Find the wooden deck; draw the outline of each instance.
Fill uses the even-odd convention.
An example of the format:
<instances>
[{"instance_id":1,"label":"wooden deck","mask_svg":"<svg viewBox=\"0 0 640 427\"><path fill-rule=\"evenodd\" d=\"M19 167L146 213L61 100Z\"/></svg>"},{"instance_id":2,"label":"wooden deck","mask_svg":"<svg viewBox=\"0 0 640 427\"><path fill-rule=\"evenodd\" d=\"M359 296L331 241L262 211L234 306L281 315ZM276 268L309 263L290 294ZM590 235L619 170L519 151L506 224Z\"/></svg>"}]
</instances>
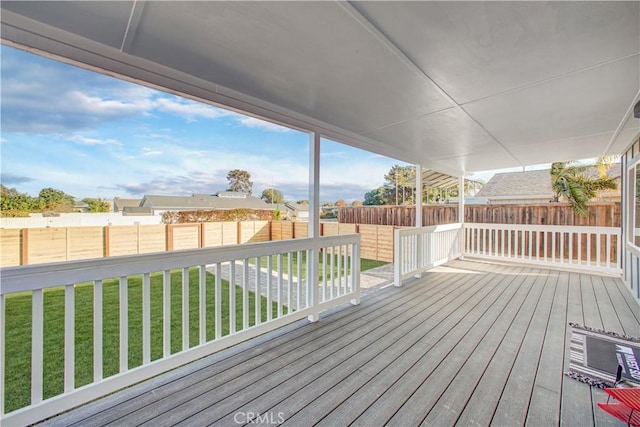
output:
<instances>
[{"instance_id":1,"label":"wooden deck","mask_svg":"<svg viewBox=\"0 0 640 427\"><path fill-rule=\"evenodd\" d=\"M363 296L361 305L337 308L314 325L303 320L47 421L51 425L223 425L241 425L260 414L251 424L280 424L296 426L397 425L554 426L622 425L596 407L595 402L606 400L604 393L562 375L568 365L569 321L630 335L640 335L640 310L620 280L600 276L471 261L454 261L401 288L389 287Z\"/></svg>"}]
</instances>

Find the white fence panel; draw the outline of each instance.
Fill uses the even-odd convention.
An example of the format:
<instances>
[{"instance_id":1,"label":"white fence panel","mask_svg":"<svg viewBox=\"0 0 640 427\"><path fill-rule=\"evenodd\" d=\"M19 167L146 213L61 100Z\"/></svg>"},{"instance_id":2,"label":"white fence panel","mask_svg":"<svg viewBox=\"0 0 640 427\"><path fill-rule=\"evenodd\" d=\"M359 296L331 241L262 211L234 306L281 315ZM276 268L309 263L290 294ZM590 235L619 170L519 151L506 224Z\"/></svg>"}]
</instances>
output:
<instances>
[{"instance_id":1,"label":"white fence panel","mask_svg":"<svg viewBox=\"0 0 640 427\"><path fill-rule=\"evenodd\" d=\"M611 227L595 227L505 224L465 223L464 255L472 257L511 261L538 265L617 274L621 274L622 270L620 255L621 251L621 233L619 228Z\"/></svg>"},{"instance_id":2,"label":"white fence panel","mask_svg":"<svg viewBox=\"0 0 640 427\"><path fill-rule=\"evenodd\" d=\"M419 276L422 272L461 256L463 247L462 243L464 231L460 223L416 228L396 229L394 237L394 282L396 286L401 286L403 280L413 276Z\"/></svg>"},{"instance_id":3,"label":"white fence panel","mask_svg":"<svg viewBox=\"0 0 640 427\"><path fill-rule=\"evenodd\" d=\"M346 302L357 304L360 300L360 235L352 234L211 248L5 268L1 269L2 285L0 292L0 389L0 423L8 425L31 424L117 390L305 317L317 319L319 312ZM29 298L32 308L32 326L26 325L23 332L26 342L31 335L31 379L25 381L30 402L26 407L5 409L7 362L5 317L14 300ZM43 302L43 294L60 292L65 307L60 307L64 331L59 346L64 348L63 374L59 380L64 386L60 395L43 397L44 382L49 381L43 370L44 348L52 341L43 336L43 325L48 307ZM85 347L93 348L93 382L77 387L74 383L79 366L73 356L79 344L74 325L78 326L78 307L92 311L93 333L83 337ZM107 339L120 341L118 351L107 353ZM128 359L134 351L142 353L139 365L133 367ZM91 298L82 302L79 292L88 288L93 291ZM104 322L112 322L112 337L103 331ZM108 364L115 373L102 370ZM132 333L140 338L132 340ZM308 272L318 273L314 278Z\"/></svg>"}]
</instances>

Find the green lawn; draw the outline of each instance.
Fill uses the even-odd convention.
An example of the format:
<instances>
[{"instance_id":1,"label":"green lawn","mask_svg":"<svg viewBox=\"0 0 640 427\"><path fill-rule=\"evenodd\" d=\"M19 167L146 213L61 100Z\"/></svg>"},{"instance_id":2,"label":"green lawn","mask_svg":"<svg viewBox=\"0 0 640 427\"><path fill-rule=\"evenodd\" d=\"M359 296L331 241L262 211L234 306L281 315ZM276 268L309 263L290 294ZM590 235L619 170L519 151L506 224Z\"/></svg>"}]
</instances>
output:
<instances>
[{"instance_id":1,"label":"green lawn","mask_svg":"<svg viewBox=\"0 0 640 427\"><path fill-rule=\"evenodd\" d=\"M31 294L18 294L6 298L5 385L5 413L28 405L30 401L31 351ZM54 288L44 291L44 399L63 393L64 341L64 289ZM75 384L78 388L93 381L93 285L78 285L75 294L75 357L76 361ZM115 279L103 281L103 376L107 377L118 373L119 361L119 281ZM142 365L142 276L131 276L128 282L128 297L129 345L128 364L130 368ZM151 360L162 358L163 348L163 319L162 315L163 295L162 273L151 275ZM181 271L171 274L171 353L182 351L182 290ZM189 279L189 347L199 344L199 281L197 269L191 269ZM215 337L214 312L214 293L215 277L207 273L206 281L207 303L206 335L208 341ZM229 283L222 280L222 335L229 334ZM236 330L242 330L242 289L236 286ZM249 315L250 325L255 325L255 294L249 292ZM265 297L261 297L261 318L266 322L268 302ZM272 304L273 318L277 317L277 305ZM283 307L284 315L288 311Z\"/></svg>"},{"instance_id":2,"label":"green lawn","mask_svg":"<svg viewBox=\"0 0 640 427\"><path fill-rule=\"evenodd\" d=\"M22 293L8 296L6 300L5 383L5 413L28 405L30 401L31 351L31 293ZM44 291L44 399L63 393L64 344L64 288L54 288ZM75 298L75 387L93 382L93 284L76 285ZM119 283L117 279L103 281L103 376L107 377L118 373L119 363ZM129 343L128 366L132 368L142 364L142 276L131 276L128 281L128 299ZM151 274L151 360L162 358L163 349L163 294L162 273ZM182 280L181 271L174 271L171 276L171 353L179 352L182 348ZM189 276L189 347L199 344L199 278L197 269L191 269ZM215 337L214 315L214 291L215 277L207 272L206 282L207 302L206 336L208 341ZM222 336L229 334L229 283L222 280ZM236 286L236 330L242 330L242 289ZM255 294L249 292L249 314L250 326L255 324ZM385 264L385 262L361 259L361 272ZM266 321L268 304L265 297L261 297L261 318ZM293 273L297 275L297 253L292 255ZM283 273L288 273L288 254L283 256ZM303 251L302 266L306 275L306 255ZM273 318L277 317L277 305L272 303ZM260 262L265 269L268 260L264 256ZM273 258L273 269L277 267L277 257ZM322 275L322 254L319 271ZM287 307L283 307L283 313L287 314Z\"/></svg>"},{"instance_id":3,"label":"green lawn","mask_svg":"<svg viewBox=\"0 0 640 427\"><path fill-rule=\"evenodd\" d=\"M387 262L360 258L360 272L364 271L384 265L388 264ZM291 256L293 273L297 278L298 274L298 255L295 251ZM288 260L289 254L283 254L282 259L282 270L283 274L288 274ZM306 277L306 251L302 251L301 261L303 277ZM322 253L319 256L319 270L320 280L322 280L324 258ZM277 270L277 262L278 256L274 255L272 258L272 270ZM261 257L260 263L262 268L267 268L267 257ZM327 272L330 277L330 269L331 255L327 255ZM338 259L338 255L334 255L334 271L337 272ZM251 264L255 265L255 260L251 259ZM350 257L347 257L347 263L350 263ZM344 263L344 258L339 262Z\"/></svg>"}]
</instances>

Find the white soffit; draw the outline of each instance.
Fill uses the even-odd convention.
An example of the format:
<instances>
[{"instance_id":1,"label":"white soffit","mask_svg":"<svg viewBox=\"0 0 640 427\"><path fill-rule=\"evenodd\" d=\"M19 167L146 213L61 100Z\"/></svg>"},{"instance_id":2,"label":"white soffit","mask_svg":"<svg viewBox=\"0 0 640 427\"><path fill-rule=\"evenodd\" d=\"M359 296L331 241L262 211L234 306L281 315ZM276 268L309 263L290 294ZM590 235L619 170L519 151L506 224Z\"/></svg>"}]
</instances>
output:
<instances>
[{"instance_id":1,"label":"white soffit","mask_svg":"<svg viewBox=\"0 0 640 427\"><path fill-rule=\"evenodd\" d=\"M633 119L627 119L640 88L640 25L639 2L195 2L166 1L58 2L1 2L3 42L85 63L89 66L210 101L222 103L296 126L309 122L350 144L441 171L474 171L588 157L621 151L639 131Z\"/></svg>"}]
</instances>

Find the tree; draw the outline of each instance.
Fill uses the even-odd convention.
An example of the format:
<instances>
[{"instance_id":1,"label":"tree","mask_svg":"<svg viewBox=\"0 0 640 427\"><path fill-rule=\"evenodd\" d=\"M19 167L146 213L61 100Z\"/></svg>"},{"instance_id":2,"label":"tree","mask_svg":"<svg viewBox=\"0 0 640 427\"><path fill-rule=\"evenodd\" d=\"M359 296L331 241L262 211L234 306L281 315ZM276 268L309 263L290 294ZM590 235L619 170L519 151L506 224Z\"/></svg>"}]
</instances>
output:
<instances>
[{"instance_id":1,"label":"tree","mask_svg":"<svg viewBox=\"0 0 640 427\"><path fill-rule=\"evenodd\" d=\"M346 207L346 203L343 199L339 199L339 200L335 202L335 206L338 207Z\"/></svg>"},{"instance_id":2,"label":"tree","mask_svg":"<svg viewBox=\"0 0 640 427\"><path fill-rule=\"evenodd\" d=\"M415 175L415 166L404 166L394 165L384 177L385 181L385 204L390 204L395 203L396 205L403 204L410 204L414 203Z\"/></svg>"},{"instance_id":3,"label":"tree","mask_svg":"<svg viewBox=\"0 0 640 427\"><path fill-rule=\"evenodd\" d=\"M87 211L95 213L107 212L111 212L111 204L107 200L98 198L86 198L81 201L87 204Z\"/></svg>"},{"instance_id":4,"label":"tree","mask_svg":"<svg viewBox=\"0 0 640 427\"><path fill-rule=\"evenodd\" d=\"M4 217L26 217L29 213L34 211L37 207L36 199L33 198L27 194L18 192L15 188L9 188L0 183L0 215Z\"/></svg>"},{"instance_id":5,"label":"tree","mask_svg":"<svg viewBox=\"0 0 640 427\"><path fill-rule=\"evenodd\" d=\"M252 187L253 183L250 180L251 176L250 173L244 170L235 169L230 171L227 175L227 179L229 182L229 187L227 191L242 192L249 194L253 193L252 192Z\"/></svg>"},{"instance_id":6,"label":"tree","mask_svg":"<svg viewBox=\"0 0 640 427\"><path fill-rule=\"evenodd\" d=\"M43 210L46 210L60 212L71 212L74 210L75 202L74 198L60 190L48 187L43 189L39 192L38 200L39 198Z\"/></svg>"},{"instance_id":7,"label":"tree","mask_svg":"<svg viewBox=\"0 0 640 427\"><path fill-rule=\"evenodd\" d=\"M571 162L556 162L551 165L550 176L552 189L554 193L552 202L558 202L561 197L565 197L572 207L575 213L581 216L588 216L587 202L597 196L597 192L602 190L609 189L616 190L617 184L614 179L604 176L593 177L586 175L590 166L580 165L576 165Z\"/></svg>"},{"instance_id":8,"label":"tree","mask_svg":"<svg viewBox=\"0 0 640 427\"><path fill-rule=\"evenodd\" d=\"M309 205L309 201L305 199L306 200L299 200L295 202L298 204L307 206Z\"/></svg>"},{"instance_id":9,"label":"tree","mask_svg":"<svg viewBox=\"0 0 640 427\"><path fill-rule=\"evenodd\" d=\"M363 206L363 202L361 201L356 200L351 203L352 208L353 207L359 207Z\"/></svg>"},{"instance_id":10,"label":"tree","mask_svg":"<svg viewBox=\"0 0 640 427\"><path fill-rule=\"evenodd\" d=\"M262 192L261 199L267 203L274 204L280 204L284 203L284 197L281 191L274 188L267 188Z\"/></svg>"},{"instance_id":11,"label":"tree","mask_svg":"<svg viewBox=\"0 0 640 427\"><path fill-rule=\"evenodd\" d=\"M364 205L382 205L387 204L385 201L385 187L381 186L364 194Z\"/></svg>"}]
</instances>

